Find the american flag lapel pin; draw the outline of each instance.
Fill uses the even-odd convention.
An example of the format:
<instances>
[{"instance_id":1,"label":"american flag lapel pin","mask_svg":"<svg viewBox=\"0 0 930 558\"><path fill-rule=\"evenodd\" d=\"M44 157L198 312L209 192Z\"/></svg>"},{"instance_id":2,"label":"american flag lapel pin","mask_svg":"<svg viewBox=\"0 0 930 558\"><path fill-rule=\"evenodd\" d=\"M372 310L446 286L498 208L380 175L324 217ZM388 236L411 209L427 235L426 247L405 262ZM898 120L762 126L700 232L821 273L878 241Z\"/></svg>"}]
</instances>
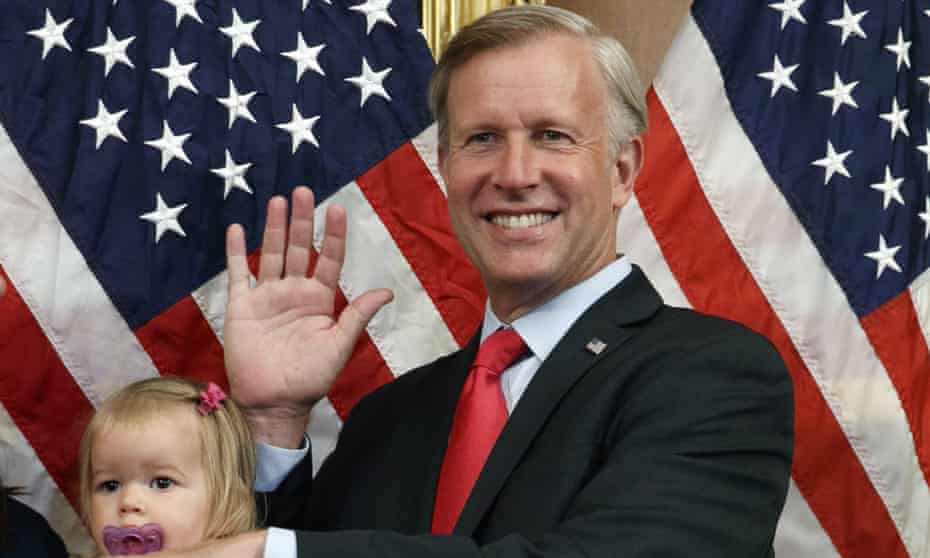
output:
<instances>
[{"instance_id":1,"label":"american flag lapel pin","mask_svg":"<svg viewBox=\"0 0 930 558\"><path fill-rule=\"evenodd\" d=\"M586 349L590 352L595 355L599 355L607 348L607 344L601 340L595 337L590 340L586 345Z\"/></svg>"}]
</instances>

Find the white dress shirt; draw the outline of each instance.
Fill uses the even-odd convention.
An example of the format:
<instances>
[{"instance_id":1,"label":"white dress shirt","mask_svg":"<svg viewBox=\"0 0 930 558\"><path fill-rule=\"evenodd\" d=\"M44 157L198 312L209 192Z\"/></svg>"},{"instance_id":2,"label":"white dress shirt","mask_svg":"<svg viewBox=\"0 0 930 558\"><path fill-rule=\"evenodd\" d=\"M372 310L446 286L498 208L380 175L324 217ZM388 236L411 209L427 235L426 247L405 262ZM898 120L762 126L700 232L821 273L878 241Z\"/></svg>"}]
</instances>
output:
<instances>
[{"instance_id":1,"label":"white dress shirt","mask_svg":"<svg viewBox=\"0 0 930 558\"><path fill-rule=\"evenodd\" d=\"M509 414L513 411L539 367L578 318L595 302L629 275L632 270L629 260L623 255L595 274L509 324L519 333L532 354L506 369L501 376L502 387ZM305 441L302 448L295 450L279 448L262 443L257 444L257 462L256 491L273 491L288 474L310 451L309 442ZM296 537L292 531L271 527L266 541L264 558L297 558ZM496 317L488 302L481 331L481 342L497 329L509 326Z\"/></svg>"}]
</instances>

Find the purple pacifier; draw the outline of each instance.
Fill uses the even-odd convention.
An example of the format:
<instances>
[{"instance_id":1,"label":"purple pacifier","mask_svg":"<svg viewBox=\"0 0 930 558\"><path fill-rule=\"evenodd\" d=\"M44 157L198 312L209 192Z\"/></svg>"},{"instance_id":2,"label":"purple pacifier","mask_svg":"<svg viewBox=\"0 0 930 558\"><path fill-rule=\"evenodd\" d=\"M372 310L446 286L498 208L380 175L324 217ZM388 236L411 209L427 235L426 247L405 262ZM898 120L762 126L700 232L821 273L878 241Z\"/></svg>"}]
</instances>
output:
<instances>
[{"instance_id":1,"label":"purple pacifier","mask_svg":"<svg viewBox=\"0 0 930 558\"><path fill-rule=\"evenodd\" d=\"M164 534L163 530L158 524L151 523L138 527L122 527L108 526L103 529L103 541L110 555L118 556L127 555L140 555L161 550L163 544Z\"/></svg>"}]
</instances>

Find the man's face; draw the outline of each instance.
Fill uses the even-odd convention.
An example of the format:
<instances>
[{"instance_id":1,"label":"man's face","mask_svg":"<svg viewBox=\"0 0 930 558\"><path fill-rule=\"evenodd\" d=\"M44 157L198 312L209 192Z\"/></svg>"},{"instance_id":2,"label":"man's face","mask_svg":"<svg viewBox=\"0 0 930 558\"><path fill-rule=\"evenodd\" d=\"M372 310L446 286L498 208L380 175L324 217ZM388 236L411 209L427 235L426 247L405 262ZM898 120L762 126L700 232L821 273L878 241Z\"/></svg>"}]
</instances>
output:
<instances>
[{"instance_id":1,"label":"man's face","mask_svg":"<svg viewBox=\"0 0 930 558\"><path fill-rule=\"evenodd\" d=\"M558 34L533 39L527 45L482 52L455 71L451 79L448 98L449 124L449 147L440 151L440 170L447 187L451 223L461 243L483 277L495 314L509 322L597 272L614 259L617 212L629 198L640 162L641 146L638 137L612 155L608 141L606 88L585 40Z\"/></svg>"},{"instance_id":2,"label":"man's face","mask_svg":"<svg viewBox=\"0 0 930 558\"><path fill-rule=\"evenodd\" d=\"M189 413L174 409L140 425L116 425L96 435L91 453L92 475L91 508L90 513L92 534L99 550L104 553L103 533L104 527L140 527L149 523L159 524L164 531L163 549L181 549L191 547L203 540L210 515L210 507L202 461L200 436L193 404Z\"/></svg>"}]
</instances>

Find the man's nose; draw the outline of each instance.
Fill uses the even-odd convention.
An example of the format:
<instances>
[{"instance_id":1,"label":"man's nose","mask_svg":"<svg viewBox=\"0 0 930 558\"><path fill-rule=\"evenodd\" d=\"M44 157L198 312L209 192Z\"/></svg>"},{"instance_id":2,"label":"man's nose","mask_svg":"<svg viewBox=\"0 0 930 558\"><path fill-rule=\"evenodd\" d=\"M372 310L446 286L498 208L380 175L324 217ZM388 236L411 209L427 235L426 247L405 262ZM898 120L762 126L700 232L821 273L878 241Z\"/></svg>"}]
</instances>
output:
<instances>
[{"instance_id":1,"label":"man's nose","mask_svg":"<svg viewBox=\"0 0 930 558\"><path fill-rule=\"evenodd\" d=\"M538 155L531 142L527 138L512 137L507 139L501 153L496 171L495 184L498 188L509 189L522 189L536 186L539 180Z\"/></svg>"}]
</instances>

